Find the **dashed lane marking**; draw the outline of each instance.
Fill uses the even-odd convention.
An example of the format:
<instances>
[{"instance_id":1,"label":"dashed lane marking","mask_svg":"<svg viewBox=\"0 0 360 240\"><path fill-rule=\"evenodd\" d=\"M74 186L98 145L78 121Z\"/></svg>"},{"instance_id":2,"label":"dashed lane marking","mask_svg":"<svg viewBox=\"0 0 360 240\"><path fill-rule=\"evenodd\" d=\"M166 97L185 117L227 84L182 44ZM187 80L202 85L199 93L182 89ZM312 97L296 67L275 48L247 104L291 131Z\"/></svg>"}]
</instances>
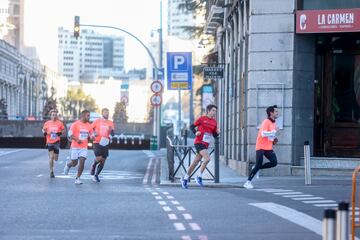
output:
<instances>
[{"instance_id":1,"label":"dashed lane marking","mask_svg":"<svg viewBox=\"0 0 360 240\"><path fill-rule=\"evenodd\" d=\"M177 231L182 231L186 230L185 225L184 227L183 223L177 222L178 223L174 223L174 226Z\"/></svg>"},{"instance_id":2,"label":"dashed lane marking","mask_svg":"<svg viewBox=\"0 0 360 240\"><path fill-rule=\"evenodd\" d=\"M301 197L297 198L293 198L293 200L321 200L325 198L322 197Z\"/></svg>"}]
</instances>

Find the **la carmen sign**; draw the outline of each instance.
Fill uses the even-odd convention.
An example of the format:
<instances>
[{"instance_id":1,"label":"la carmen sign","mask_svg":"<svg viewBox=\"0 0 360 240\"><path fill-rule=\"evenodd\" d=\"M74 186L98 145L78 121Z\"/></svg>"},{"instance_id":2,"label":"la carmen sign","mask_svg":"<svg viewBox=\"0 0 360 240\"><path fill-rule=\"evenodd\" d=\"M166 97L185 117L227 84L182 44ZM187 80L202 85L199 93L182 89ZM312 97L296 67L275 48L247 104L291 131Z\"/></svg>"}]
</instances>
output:
<instances>
[{"instance_id":1,"label":"la carmen sign","mask_svg":"<svg viewBox=\"0 0 360 240\"><path fill-rule=\"evenodd\" d=\"M360 32L360 8L355 8L353 9L347 9L325 10L312 10L296 11L296 33L314 33L337 32Z\"/></svg>"}]
</instances>

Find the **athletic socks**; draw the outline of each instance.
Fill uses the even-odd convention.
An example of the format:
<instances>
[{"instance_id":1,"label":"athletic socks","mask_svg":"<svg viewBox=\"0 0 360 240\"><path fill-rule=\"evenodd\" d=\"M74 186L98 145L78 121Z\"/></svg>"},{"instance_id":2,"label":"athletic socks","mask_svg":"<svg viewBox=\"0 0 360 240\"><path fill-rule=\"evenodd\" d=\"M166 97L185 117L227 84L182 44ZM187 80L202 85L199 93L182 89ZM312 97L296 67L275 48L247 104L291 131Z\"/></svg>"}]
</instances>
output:
<instances>
[{"instance_id":1,"label":"athletic socks","mask_svg":"<svg viewBox=\"0 0 360 240\"><path fill-rule=\"evenodd\" d=\"M189 175L187 173L184 175L184 179L189 180Z\"/></svg>"}]
</instances>

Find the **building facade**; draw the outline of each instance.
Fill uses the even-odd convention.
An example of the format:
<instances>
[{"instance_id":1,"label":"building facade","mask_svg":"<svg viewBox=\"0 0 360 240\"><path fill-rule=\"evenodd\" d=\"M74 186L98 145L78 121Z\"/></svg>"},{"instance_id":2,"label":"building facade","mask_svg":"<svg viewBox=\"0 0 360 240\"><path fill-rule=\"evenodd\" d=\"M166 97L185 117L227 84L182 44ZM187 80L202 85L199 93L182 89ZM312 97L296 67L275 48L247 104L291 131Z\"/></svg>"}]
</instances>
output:
<instances>
[{"instance_id":1,"label":"building facade","mask_svg":"<svg viewBox=\"0 0 360 240\"><path fill-rule=\"evenodd\" d=\"M173 36L182 39L189 39L190 35L190 33L183 30L187 27L192 27L196 25L196 15L194 11L187 10L185 6L181 7L179 7L179 5L184 3L184 1L180 0L168 0L168 5L167 30L168 36Z\"/></svg>"},{"instance_id":2,"label":"building facade","mask_svg":"<svg viewBox=\"0 0 360 240\"><path fill-rule=\"evenodd\" d=\"M348 0L322 1L318 0L250 0L227 0L223 1L213 0L207 6L207 20L205 31L216 38L216 50L207 58L209 63L224 68L224 78L217 83L220 127L222 129L221 150L222 159L245 176L255 161L255 143L259 125L266 116L265 110L268 106L276 104L282 114L278 121L280 143L275 147L278 157L278 166L265 173L277 175L291 175L293 166L301 165L304 141L310 141L312 156L327 157L352 157L360 155L359 122L359 66L360 26L354 18L359 19L360 2Z\"/></svg>"},{"instance_id":3,"label":"building facade","mask_svg":"<svg viewBox=\"0 0 360 240\"><path fill-rule=\"evenodd\" d=\"M58 71L65 76L71 81L76 81L85 80L90 78L94 78L97 72L103 69L109 69L121 72L124 70L124 38L122 37L108 36L102 35L90 30L83 29L78 40L73 36L73 32L66 30L63 28L59 28L58 33L59 44L58 51Z\"/></svg>"}]
</instances>

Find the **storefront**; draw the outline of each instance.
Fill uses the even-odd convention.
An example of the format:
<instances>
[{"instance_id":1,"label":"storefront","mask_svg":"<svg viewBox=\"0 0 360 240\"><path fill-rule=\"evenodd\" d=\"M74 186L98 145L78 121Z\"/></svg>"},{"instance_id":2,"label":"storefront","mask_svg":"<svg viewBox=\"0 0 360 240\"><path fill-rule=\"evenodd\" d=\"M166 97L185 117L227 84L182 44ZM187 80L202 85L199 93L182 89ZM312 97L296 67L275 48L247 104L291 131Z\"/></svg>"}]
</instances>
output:
<instances>
[{"instance_id":1,"label":"storefront","mask_svg":"<svg viewBox=\"0 0 360 240\"><path fill-rule=\"evenodd\" d=\"M301 34L308 35L308 40L313 42L315 48L314 101L314 156L337 157L360 157L360 8L346 8L349 7L360 7L358 1L340 1L325 5L318 2L321 1L308 1L304 0L301 4L304 10L298 10L296 13L296 34ZM341 7L338 9L328 9L334 7ZM310 8L321 8L317 9L307 10Z\"/></svg>"}]
</instances>

